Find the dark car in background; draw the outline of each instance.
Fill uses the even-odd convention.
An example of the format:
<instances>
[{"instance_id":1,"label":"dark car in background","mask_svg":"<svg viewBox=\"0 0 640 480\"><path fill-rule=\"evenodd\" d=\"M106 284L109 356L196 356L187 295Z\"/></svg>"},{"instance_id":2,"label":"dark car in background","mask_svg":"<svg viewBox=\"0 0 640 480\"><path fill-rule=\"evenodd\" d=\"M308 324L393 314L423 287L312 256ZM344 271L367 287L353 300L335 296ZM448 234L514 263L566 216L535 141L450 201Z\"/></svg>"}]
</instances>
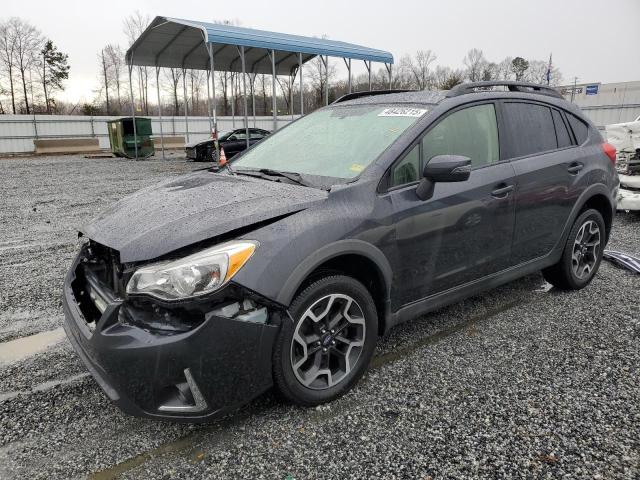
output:
<instances>
[{"instance_id":1,"label":"dark car in background","mask_svg":"<svg viewBox=\"0 0 640 480\"><path fill-rule=\"evenodd\" d=\"M330 401L347 392L363 375L374 352L377 337L399 323L539 270L558 289L575 290L587 286L597 272L611 231L618 186L614 150L581 111L549 87L513 82L466 83L446 92L368 92L349 95L286 126L218 171L201 170L139 191L102 212L81 230L82 245L64 281L65 329L74 348L108 396L125 411L138 416L198 422L235 409L274 385L286 400L308 406Z\"/></svg>"},{"instance_id":2,"label":"dark car in background","mask_svg":"<svg viewBox=\"0 0 640 480\"><path fill-rule=\"evenodd\" d=\"M245 128L241 128L226 133L220 136L218 140L219 146L224 149L226 158L230 159L247 148L247 133ZM214 138L199 142L190 144L185 147L186 157L195 161L213 161L217 160L217 153ZM253 128L249 128L249 145L250 147L272 133L263 129Z\"/></svg>"}]
</instances>

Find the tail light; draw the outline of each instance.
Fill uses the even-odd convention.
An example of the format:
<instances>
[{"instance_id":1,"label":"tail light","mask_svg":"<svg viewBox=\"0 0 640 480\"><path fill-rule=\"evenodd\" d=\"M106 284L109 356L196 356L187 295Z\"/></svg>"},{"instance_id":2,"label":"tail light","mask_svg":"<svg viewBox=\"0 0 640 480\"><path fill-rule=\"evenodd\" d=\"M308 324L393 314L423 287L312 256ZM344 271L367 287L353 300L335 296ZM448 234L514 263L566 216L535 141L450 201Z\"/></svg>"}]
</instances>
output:
<instances>
[{"instance_id":1,"label":"tail light","mask_svg":"<svg viewBox=\"0 0 640 480\"><path fill-rule=\"evenodd\" d=\"M609 158L614 165L615 167L616 161L616 148L612 145L606 142L602 144L602 148L604 152Z\"/></svg>"}]
</instances>

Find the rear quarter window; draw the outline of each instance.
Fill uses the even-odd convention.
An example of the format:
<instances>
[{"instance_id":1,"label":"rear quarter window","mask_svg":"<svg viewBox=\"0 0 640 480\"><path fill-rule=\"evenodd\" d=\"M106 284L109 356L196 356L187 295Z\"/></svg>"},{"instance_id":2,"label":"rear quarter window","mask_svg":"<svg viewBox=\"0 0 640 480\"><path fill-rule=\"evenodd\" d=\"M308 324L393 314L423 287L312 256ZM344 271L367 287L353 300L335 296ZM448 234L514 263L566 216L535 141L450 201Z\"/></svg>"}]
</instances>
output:
<instances>
[{"instance_id":1,"label":"rear quarter window","mask_svg":"<svg viewBox=\"0 0 640 480\"><path fill-rule=\"evenodd\" d=\"M587 140L588 136L588 126L581 120L573 114L568 113L566 114L575 137L579 145L583 144Z\"/></svg>"},{"instance_id":2,"label":"rear quarter window","mask_svg":"<svg viewBox=\"0 0 640 480\"><path fill-rule=\"evenodd\" d=\"M526 103L505 102L503 106L509 137L508 159L540 153L557 149L558 145L551 109L543 105Z\"/></svg>"},{"instance_id":3,"label":"rear quarter window","mask_svg":"<svg viewBox=\"0 0 640 480\"><path fill-rule=\"evenodd\" d=\"M564 121L560 112L554 109L552 110L553 118L555 126L558 145L559 148L563 148L571 146L573 143L567 127Z\"/></svg>"}]
</instances>

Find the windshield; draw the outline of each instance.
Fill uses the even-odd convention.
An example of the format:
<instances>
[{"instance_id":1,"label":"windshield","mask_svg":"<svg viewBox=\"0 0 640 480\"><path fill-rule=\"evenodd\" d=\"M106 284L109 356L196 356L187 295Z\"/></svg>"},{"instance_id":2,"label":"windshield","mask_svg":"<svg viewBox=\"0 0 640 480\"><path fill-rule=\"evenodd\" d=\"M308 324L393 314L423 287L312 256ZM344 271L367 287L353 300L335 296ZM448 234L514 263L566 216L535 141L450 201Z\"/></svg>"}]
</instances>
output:
<instances>
[{"instance_id":1,"label":"windshield","mask_svg":"<svg viewBox=\"0 0 640 480\"><path fill-rule=\"evenodd\" d=\"M266 138L233 163L234 170L251 169L269 169L315 176L348 179L355 177L369 165L410 126L428 111L423 105L419 107L371 105L348 105L323 109L306 116L273 135Z\"/></svg>"}]
</instances>

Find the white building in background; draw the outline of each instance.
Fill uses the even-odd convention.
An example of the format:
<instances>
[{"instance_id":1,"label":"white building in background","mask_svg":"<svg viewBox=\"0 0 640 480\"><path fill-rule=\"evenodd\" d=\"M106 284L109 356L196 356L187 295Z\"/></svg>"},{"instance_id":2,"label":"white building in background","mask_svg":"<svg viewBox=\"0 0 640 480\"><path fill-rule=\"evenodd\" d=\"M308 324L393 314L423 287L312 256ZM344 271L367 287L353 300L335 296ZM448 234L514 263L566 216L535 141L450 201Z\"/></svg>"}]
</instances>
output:
<instances>
[{"instance_id":1,"label":"white building in background","mask_svg":"<svg viewBox=\"0 0 640 480\"><path fill-rule=\"evenodd\" d=\"M640 80L631 82L611 83L582 83L557 87L567 100L572 101L577 104L594 123L600 128L610 124L633 121L640 116Z\"/></svg>"}]
</instances>

